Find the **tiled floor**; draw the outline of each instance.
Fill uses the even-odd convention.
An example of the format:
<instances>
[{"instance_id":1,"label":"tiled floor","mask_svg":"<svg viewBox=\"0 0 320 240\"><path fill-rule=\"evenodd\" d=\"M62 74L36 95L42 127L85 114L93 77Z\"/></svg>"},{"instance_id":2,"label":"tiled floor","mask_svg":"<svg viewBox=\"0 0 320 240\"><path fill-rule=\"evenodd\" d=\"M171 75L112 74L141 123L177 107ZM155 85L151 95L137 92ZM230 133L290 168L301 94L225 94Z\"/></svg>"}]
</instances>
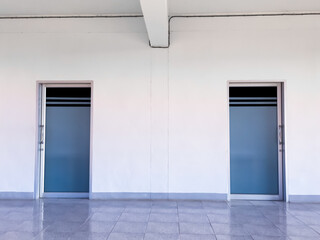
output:
<instances>
[{"instance_id":1,"label":"tiled floor","mask_svg":"<svg viewBox=\"0 0 320 240\"><path fill-rule=\"evenodd\" d=\"M26 201L18 200L0 200L0 239L14 240L35 239L101 239L116 240L120 239L137 240L141 239L150 240L164 239L173 240L179 239L183 240L240 239L260 240L265 239L316 239L320 239L320 204L288 204L281 202L249 201L216 202L208 201L111 201L77 200L51 200Z\"/></svg>"}]
</instances>

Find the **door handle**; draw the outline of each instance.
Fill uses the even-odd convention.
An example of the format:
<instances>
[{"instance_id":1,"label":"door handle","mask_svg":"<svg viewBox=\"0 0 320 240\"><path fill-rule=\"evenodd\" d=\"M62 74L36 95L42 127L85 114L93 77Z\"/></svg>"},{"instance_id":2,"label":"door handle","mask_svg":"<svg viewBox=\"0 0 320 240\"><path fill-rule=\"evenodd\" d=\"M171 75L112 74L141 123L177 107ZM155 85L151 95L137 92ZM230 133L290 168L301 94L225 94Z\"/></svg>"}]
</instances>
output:
<instances>
[{"instance_id":1,"label":"door handle","mask_svg":"<svg viewBox=\"0 0 320 240\"><path fill-rule=\"evenodd\" d=\"M278 137L279 145L283 145L283 125L279 125L278 130Z\"/></svg>"},{"instance_id":2,"label":"door handle","mask_svg":"<svg viewBox=\"0 0 320 240\"><path fill-rule=\"evenodd\" d=\"M43 144L44 144L44 125L39 125L40 129L40 142L38 143Z\"/></svg>"}]
</instances>

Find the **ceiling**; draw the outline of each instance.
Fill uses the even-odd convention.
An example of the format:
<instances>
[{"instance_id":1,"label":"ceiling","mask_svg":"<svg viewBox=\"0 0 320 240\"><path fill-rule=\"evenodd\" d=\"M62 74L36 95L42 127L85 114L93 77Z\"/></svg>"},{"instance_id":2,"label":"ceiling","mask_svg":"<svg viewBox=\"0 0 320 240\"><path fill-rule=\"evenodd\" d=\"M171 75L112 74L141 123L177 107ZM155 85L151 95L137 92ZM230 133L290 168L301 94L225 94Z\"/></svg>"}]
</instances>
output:
<instances>
[{"instance_id":1,"label":"ceiling","mask_svg":"<svg viewBox=\"0 0 320 240\"><path fill-rule=\"evenodd\" d=\"M251 13L273 13L314 12L320 12L320 0L226 0L0 0L0 17L38 16L67 15L112 15L143 14L151 47L169 47L169 41L168 16L177 15L206 14L233 14L238 13L242 14Z\"/></svg>"},{"instance_id":2,"label":"ceiling","mask_svg":"<svg viewBox=\"0 0 320 240\"><path fill-rule=\"evenodd\" d=\"M169 10L172 15L178 14L211 13L244 13L277 12L315 12L320 11L320 0L240 0L176 0L169 0Z\"/></svg>"},{"instance_id":3,"label":"ceiling","mask_svg":"<svg viewBox=\"0 0 320 240\"><path fill-rule=\"evenodd\" d=\"M112 14L140 14L142 13L139 0L0 0L0 16L38 15L79 15ZM200 14L231 13L246 13L269 12L320 12L320 0L235 0L168 0L169 12L170 15L195 14Z\"/></svg>"},{"instance_id":4,"label":"ceiling","mask_svg":"<svg viewBox=\"0 0 320 240\"><path fill-rule=\"evenodd\" d=\"M0 16L4 16L13 15L17 16L20 15L81 15L112 14L142 14L140 5L139 0L0 0Z\"/></svg>"}]
</instances>

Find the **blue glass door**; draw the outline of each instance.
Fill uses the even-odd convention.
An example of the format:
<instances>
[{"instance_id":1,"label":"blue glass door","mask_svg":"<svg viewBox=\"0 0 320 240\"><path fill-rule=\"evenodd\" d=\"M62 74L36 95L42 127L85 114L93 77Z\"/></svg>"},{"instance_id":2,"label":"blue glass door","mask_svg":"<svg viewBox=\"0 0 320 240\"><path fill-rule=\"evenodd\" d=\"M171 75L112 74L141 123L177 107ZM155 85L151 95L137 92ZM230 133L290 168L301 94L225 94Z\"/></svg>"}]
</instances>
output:
<instances>
[{"instance_id":1,"label":"blue glass door","mask_svg":"<svg viewBox=\"0 0 320 240\"><path fill-rule=\"evenodd\" d=\"M274 195L276 196L280 194L279 185L279 170L278 147L278 121L277 86L272 87L230 87L230 156L231 186L231 194L260 195Z\"/></svg>"},{"instance_id":2,"label":"blue glass door","mask_svg":"<svg viewBox=\"0 0 320 240\"><path fill-rule=\"evenodd\" d=\"M90 88L46 88L46 113L45 136L45 154L44 177L44 193L85 193L89 192L89 170L90 148L90 104L91 92Z\"/></svg>"}]
</instances>

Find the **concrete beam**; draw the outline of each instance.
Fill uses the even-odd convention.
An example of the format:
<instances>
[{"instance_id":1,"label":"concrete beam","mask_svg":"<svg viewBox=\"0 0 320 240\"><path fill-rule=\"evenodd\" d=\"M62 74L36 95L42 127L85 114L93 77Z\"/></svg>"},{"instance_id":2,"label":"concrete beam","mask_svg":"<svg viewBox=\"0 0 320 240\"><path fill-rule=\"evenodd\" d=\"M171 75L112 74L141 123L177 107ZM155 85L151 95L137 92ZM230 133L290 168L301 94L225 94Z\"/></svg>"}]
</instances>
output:
<instances>
[{"instance_id":1,"label":"concrete beam","mask_svg":"<svg viewBox=\"0 0 320 240\"><path fill-rule=\"evenodd\" d=\"M140 0L140 2L145 21L146 25L151 46L154 47L168 47L169 43L168 36L168 9L167 0Z\"/></svg>"}]
</instances>

